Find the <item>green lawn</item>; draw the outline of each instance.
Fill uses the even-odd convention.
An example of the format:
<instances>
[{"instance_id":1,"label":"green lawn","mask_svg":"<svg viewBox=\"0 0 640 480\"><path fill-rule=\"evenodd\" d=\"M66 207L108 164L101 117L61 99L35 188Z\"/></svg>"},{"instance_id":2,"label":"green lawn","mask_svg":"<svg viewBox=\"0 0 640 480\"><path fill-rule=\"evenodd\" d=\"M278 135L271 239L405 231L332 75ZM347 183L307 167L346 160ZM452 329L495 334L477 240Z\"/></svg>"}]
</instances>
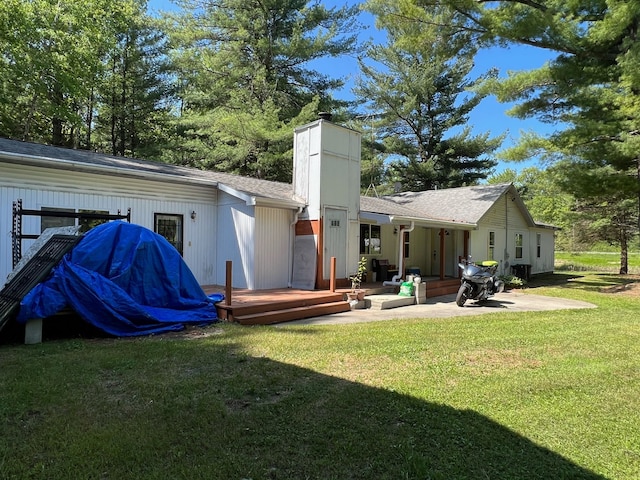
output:
<instances>
[{"instance_id":1,"label":"green lawn","mask_svg":"<svg viewBox=\"0 0 640 480\"><path fill-rule=\"evenodd\" d=\"M552 479L638 479L640 470L640 298L599 292L627 280L614 276L557 274L546 280L554 286L531 288L526 292L581 299L598 305L596 309L532 313L506 313L447 319L421 319L332 326L242 327L226 323L197 332L201 335L127 339L72 339L49 341L37 346L0 345L0 479Z\"/></svg>"},{"instance_id":2,"label":"green lawn","mask_svg":"<svg viewBox=\"0 0 640 480\"><path fill-rule=\"evenodd\" d=\"M617 273L620 269L620 252L555 252L556 270L567 271L592 271L597 270ZM640 274L640 252L634 252L628 253L628 261L629 273Z\"/></svg>"}]
</instances>

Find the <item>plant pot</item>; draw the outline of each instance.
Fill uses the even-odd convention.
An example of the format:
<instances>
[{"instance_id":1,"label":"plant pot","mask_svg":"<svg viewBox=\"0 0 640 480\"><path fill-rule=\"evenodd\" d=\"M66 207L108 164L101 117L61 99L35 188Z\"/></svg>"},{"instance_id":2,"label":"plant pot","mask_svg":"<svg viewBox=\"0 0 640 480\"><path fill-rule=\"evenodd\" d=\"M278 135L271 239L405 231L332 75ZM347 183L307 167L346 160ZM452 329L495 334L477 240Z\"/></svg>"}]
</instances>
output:
<instances>
[{"instance_id":1,"label":"plant pot","mask_svg":"<svg viewBox=\"0 0 640 480\"><path fill-rule=\"evenodd\" d=\"M348 292L346 293L348 301L353 301L351 300L358 301L363 301L366 294L366 290L357 290Z\"/></svg>"},{"instance_id":2,"label":"plant pot","mask_svg":"<svg viewBox=\"0 0 640 480\"><path fill-rule=\"evenodd\" d=\"M348 292L347 295L348 300L352 300L363 301L366 294L366 290L362 290L358 289L358 290Z\"/></svg>"}]
</instances>

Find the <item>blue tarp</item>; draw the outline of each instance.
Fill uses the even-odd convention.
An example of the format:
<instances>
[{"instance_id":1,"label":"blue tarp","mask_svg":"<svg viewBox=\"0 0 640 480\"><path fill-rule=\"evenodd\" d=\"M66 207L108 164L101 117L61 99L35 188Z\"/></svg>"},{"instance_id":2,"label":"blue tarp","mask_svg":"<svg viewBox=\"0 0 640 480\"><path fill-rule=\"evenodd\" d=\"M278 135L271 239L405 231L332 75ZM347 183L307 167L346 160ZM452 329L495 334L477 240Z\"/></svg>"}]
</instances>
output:
<instances>
[{"instance_id":1,"label":"blue tarp","mask_svg":"<svg viewBox=\"0 0 640 480\"><path fill-rule=\"evenodd\" d=\"M119 221L98 225L88 232L52 271L51 275L27 294L21 303L18 321L23 323L32 318L44 318L55 314L68 306L78 313L84 320L104 331L115 336L130 336L152 334L183 329L186 324L205 324L217 321L215 303L224 299L223 295L207 296L175 248L163 237L143 227Z\"/></svg>"}]
</instances>

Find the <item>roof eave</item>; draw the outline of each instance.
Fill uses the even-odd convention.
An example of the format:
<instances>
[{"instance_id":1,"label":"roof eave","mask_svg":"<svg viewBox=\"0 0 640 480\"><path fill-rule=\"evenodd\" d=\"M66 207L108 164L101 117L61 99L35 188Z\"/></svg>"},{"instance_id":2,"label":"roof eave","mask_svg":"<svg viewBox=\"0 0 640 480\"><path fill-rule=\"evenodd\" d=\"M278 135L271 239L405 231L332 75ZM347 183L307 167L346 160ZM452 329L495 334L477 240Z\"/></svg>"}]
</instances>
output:
<instances>
[{"instance_id":1,"label":"roof eave","mask_svg":"<svg viewBox=\"0 0 640 480\"><path fill-rule=\"evenodd\" d=\"M428 219L417 217L401 215L391 215L371 212L361 211L359 218L374 221L380 224L388 224L399 225L414 221L418 226L437 228L477 229L478 227L477 223L452 221L432 219Z\"/></svg>"},{"instance_id":2,"label":"roof eave","mask_svg":"<svg viewBox=\"0 0 640 480\"><path fill-rule=\"evenodd\" d=\"M264 197L250 194L236 189L228 185L222 183L218 183L218 189L245 202L247 206L259 206L276 208L297 209L306 206L305 203L297 201L294 199L280 199Z\"/></svg>"},{"instance_id":3,"label":"roof eave","mask_svg":"<svg viewBox=\"0 0 640 480\"><path fill-rule=\"evenodd\" d=\"M165 182L169 180L173 183L179 183L191 185L203 185L216 187L218 182L204 178L195 178L182 176L164 172L153 172L109 165L102 165L79 162L42 156L23 154L17 154L12 152L0 151L0 158L10 163L47 168L63 169L70 171L93 173L104 175L114 175L144 179Z\"/></svg>"}]
</instances>

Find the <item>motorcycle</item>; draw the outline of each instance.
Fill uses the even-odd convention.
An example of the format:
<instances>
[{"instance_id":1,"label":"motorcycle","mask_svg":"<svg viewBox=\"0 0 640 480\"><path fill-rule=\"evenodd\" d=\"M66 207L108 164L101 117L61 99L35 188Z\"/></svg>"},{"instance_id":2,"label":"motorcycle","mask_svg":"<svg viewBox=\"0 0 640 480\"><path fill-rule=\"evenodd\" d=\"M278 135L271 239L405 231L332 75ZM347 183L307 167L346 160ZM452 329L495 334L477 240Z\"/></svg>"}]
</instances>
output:
<instances>
[{"instance_id":1,"label":"motorcycle","mask_svg":"<svg viewBox=\"0 0 640 480\"><path fill-rule=\"evenodd\" d=\"M487 300L489 297L501 292L504 290L504 282L498 279L496 275L496 271L499 264L497 261L484 261L477 264L463 259L458 265L462 272L461 285L456 296L456 303L459 307L463 307L467 300L475 300L479 302Z\"/></svg>"}]
</instances>

